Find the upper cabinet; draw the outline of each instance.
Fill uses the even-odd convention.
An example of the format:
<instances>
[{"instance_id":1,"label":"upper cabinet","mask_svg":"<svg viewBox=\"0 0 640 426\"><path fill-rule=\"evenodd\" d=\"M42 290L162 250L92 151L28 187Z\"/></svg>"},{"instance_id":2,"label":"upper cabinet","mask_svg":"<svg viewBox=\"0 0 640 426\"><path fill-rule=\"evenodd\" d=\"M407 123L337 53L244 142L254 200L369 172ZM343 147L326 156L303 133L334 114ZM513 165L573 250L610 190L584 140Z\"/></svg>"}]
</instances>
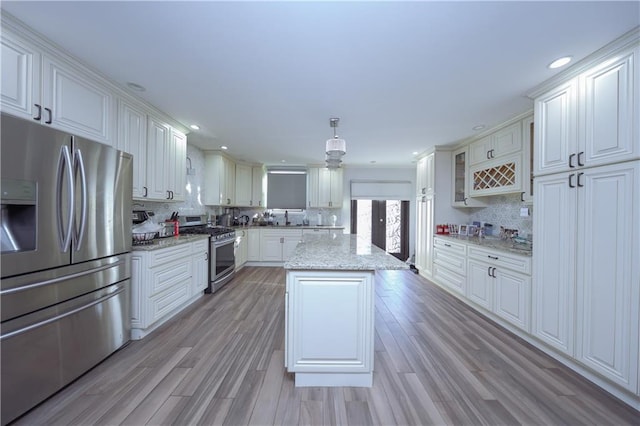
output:
<instances>
[{"instance_id":1,"label":"upper cabinet","mask_svg":"<svg viewBox=\"0 0 640 426\"><path fill-rule=\"evenodd\" d=\"M470 185L469 178L468 158L469 146L465 146L458 149L452 153L452 188L453 192L452 197L452 207L481 207L487 205L481 199L475 198L471 198L469 189Z\"/></svg>"},{"instance_id":2,"label":"upper cabinet","mask_svg":"<svg viewBox=\"0 0 640 426\"><path fill-rule=\"evenodd\" d=\"M236 163L235 168L235 205L240 206L250 206L252 199L252 169L251 165Z\"/></svg>"},{"instance_id":3,"label":"upper cabinet","mask_svg":"<svg viewBox=\"0 0 640 426\"><path fill-rule=\"evenodd\" d=\"M251 201L249 206L256 207L266 207L267 187L267 177L266 170L264 166L252 166L252 194Z\"/></svg>"},{"instance_id":4,"label":"upper cabinet","mask_svg":"<svg viewBox=\"0 0 640 426\"><path fill-rule=\"evenodd\" d=\"M417 163L416 188L417 196L427 195L425 194L433 193L434 189L434 155L427 155L427 156L420 158Z\"/></svg>"},{"instance_id":5,"label":"upper cabinet","mask_svg":"<svg viewBox=\"0 0 640 426\"><path fill-rule=\"evenodd\" d=\"M312 208L342 208L343 199L343 169L329 169L325 167L310 167L308 170L308 206Z\"/></svg>"},{"instance_id":6,"label":"upper cabinet","mask_svg":"<svg viewBox=\"0 0 640 426\"><path fill-rule=\"evenodd\" d=\"M638 129L630 125L639 111L638 72L634 68L634 58L640 53L637 47L626 49L568 81L535 97L535 141L534 172L535 176L571 170L576 168L602 165L640 158L640 146L637 142L638 138Z\"/></svg>"},{"instance_id":7,"label":"upper cabinet","mask_svg":"<svg viewBox=\"0 0 640 426\"><path fill-rule=\"evenodd\" d=\"M111 90L99 80L65 62L42 53L35 47L15 34L10 33L7 29L3 29L1 46L3 63L1 97L3 111L47 125L103 143L111 145L114 141L115 119L115 102Z\"/></svg>"},{"instance_id":8,"label":"upper cabinet","mask_svg":"<svg viewBox=\"0 0 640 426\"><path fill-rule=\"evenodd\" d=\"M474 142L469 145L469 165L473 166L482 162L486 162L506 156L506 155L520 152L522 148L522 141L521 126L520 122L516 122L485 137L479 140Z\"/></svg>"},{"instance_id":9,"label":"upper cabinet","mask_svg":"<svg viewBox=\"0 0 640 426\"><path fill-rule=\"evenodd\" d=\"M129 102L123 100L119 100L118 105L118 134L116 148L129 153L133 155L133 198L143 198L148 196L147 179L147 116L145 111L141 107Z\"/></svg>"},{"instance_id":10,"label":"upper cabinet","mask_svg":"<svg viewBox=\"0 0 640 426\"><path fill-rule=\"evenodd\" d=\"M211 205L228 206L230 207L235 205L235 163L228 158L218 153L213 152L209 152L205 154L205 176L204 205Z\"/></svg>"}]
</instances>

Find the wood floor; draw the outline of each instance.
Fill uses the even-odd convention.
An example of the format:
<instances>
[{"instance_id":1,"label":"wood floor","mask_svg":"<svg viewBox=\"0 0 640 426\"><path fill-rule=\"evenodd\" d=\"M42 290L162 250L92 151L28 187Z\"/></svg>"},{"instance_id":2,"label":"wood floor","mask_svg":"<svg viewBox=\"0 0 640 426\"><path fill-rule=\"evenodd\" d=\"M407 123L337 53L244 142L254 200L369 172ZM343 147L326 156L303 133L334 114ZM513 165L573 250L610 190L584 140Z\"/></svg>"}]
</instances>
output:
<instances>
[{"instance_id":1,"label":"wood floor","mask_svg":"<svg viewBox=\"0 0 640 426\"><path fill-rule=\"evenodd\" d=\"M373 388L295 388L292 375L285 372L283 365L284 331L284 269L247 267L240 271L234 280L215 295L207 295L176 318L141 341L133 342L15 423L25 425L115 424L236 425L252 424L321 425L347 424L352 425L436 424L469 425L563 424L616 425L640 423L640 414L534 348L492 323L434 285L408 271L390 271L376 274L375 370Z\"/></svg>"}]
</instances>

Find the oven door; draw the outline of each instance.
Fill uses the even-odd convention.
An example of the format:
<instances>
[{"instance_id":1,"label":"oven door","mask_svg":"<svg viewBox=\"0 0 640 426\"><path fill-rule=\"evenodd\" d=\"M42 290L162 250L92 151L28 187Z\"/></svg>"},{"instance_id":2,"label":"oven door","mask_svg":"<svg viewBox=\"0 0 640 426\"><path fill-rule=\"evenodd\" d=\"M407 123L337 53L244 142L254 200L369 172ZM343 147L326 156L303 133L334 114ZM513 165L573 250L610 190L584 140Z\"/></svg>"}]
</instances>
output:
<instances>
[{"instance_id":1,"label":"oven door","mask_svg":"<svg viewBox=\"0 0 640 426\"><path fill-rule=\"evenodd\" d=\"M215 291L230 279L235 269L235 259L234 246L235 238L222 241L211 241L211 251L212 255L210 263L210 275L211 279L210 288L211 292Z\"/></svg>"}]
</instances>

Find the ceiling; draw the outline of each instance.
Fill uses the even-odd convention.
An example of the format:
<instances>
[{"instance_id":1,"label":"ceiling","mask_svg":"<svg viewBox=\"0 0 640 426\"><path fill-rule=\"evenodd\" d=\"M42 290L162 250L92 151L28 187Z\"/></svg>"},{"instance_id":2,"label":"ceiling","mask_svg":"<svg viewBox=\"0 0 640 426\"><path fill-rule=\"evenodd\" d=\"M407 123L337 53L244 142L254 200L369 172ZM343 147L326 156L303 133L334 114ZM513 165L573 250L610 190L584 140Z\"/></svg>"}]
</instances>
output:
<instances>
[{"instance_id":1,"label":"ceiling","mask_svg":"<svg viewBox=\"0 0 640 426\"><path fill-rule=\"evenodd\" d=\"M186 125L197 124L201 128L188 136L189 143L204 149L217 149L224 144L235 159L273 164L323 163L325 140L333 135L328 118L339 117L338 135L347 140L346 166L410 166L418 153L433 145L450 144L473 135L475 125L494 126L532 108L533 103L524 94L561 70L547 70L547 65L559 56L572 55L577 61L640 24L640 2L512 2L375 2L192 2L108 1L58 2L2 1L2 8L122 86L134 81L147 89L137 95Z\"/></svg>"}]
</instances>

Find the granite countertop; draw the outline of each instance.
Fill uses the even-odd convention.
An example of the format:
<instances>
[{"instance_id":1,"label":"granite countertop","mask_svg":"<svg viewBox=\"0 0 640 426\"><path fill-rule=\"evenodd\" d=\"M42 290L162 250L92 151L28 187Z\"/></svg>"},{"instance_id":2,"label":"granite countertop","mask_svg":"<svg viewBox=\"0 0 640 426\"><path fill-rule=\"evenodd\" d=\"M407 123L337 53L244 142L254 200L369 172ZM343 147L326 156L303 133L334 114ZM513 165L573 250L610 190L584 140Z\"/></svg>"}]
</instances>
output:
<instances>
[{"instance_id":1,"label":"granite countertop","mask_svg":"<svg viewBox=\"0 0 640 426\"><path fill-rule=\"evenodd\" d=\"M482 238L471 236L464 236L440 234L436 234L435 237L453 240L482 247L484 248L497 250L528 257L532 256L531 244L518 243L511 240L503 240L497 237L488 237Z\"/></svg>"},{"instance_id":2,"label":"granite countertop","mask_svg":"<svg viewBox=\"0 0 640 426\"><path fill-rule=\"evenodd\" d=\"M182 244L189 243L193 242L198 240L209 239L209 235L199 234L194 235L180 235L176 237L158 238L154 239L152 244L142 245L132 245L132 251L151 251L170 247Z\"/></svg>"},{"instance_id":3,"label":"granite countertop","mask_svg":"<svg viewBox=\"0 0 640 426\"><path fill-rule=\"evenodd\" d=\"M375 246L368 240L349 234L334 234L330 235L305 235L301 243L299 243L290 259L284 263L284 269L307 270L394 270L409 269L408 265Z\"/></svg>"}]
</instances>

